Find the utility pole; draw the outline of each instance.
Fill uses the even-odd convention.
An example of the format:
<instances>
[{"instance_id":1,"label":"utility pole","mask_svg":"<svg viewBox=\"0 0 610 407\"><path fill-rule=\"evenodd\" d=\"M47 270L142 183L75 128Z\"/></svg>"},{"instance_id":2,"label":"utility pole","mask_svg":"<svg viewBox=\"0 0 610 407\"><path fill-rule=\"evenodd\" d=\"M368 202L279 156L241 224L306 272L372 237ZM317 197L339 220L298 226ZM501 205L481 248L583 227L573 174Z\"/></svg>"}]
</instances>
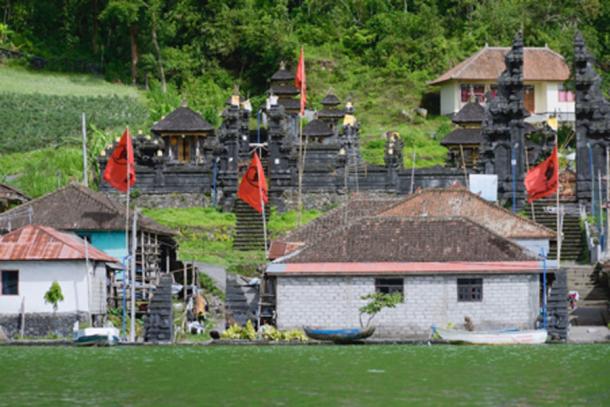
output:
<instances>
[{"instance_id":1,"label":"utility pole","mask_svg":"<svg viewBox=\"0 0 610 407\"><path fill-rule=\"evenodd\" d=\"M83 166L83 185L88 188L88 174L87 151L87 140L86 119L86 115L83 111L82 116L82 144Z\"/></svg>"}]
</instances>

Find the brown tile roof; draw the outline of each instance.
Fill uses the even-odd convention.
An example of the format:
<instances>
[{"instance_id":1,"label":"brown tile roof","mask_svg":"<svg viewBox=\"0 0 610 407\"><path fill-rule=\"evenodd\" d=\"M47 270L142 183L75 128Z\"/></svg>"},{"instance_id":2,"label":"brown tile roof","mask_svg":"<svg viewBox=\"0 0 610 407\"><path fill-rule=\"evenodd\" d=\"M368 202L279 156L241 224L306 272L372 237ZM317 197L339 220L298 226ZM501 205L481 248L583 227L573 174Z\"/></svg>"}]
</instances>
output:
<instances>
[{"instance_id":1,"label":"brown tile roof","mask_svg":"<svg viewBox=\"0 0 610 407\"><path fill-rule=\"evenodd\" d=\"M200 114L186 107L179 107L152 126L152 131L156 133L163 132L204 132L211 131L214 129L212 125L207 122Z\"/></svg>"},{"instance_id":2,"label":"brown tile roof","mask_svg":"<svg viewBox=\"0 0 610 407\"><path fill-rule=\"evenodd\" d=\"M15 188L9 185L5 184L0 184L0 199L7 199L13 201L18 201L25 202L31 199L22 192Z\"/></svg>"},{"instance_id":3,"label":"brown tile roof","mask_svg":"<svg viewBox=\"0 0 610 407\"><path fill-rule=\"evenodd\" d=\"M58 231L50 227L38 225L27 225L0 237L0 261L41 260L79 260L88 258L92 260L117 263L118 260L89 245L86 245L84 240L72 235Z\"/></svg>"},{"instance_id":4,"label":"brown tile roof","mask_svg":"<svg viewBox=\"0 0 610 407\"><path fill-rule=\"evenodd\" d=\"M458 261L473 262L531 261L536 259L515 243L474 222L464 218L382 217L361 218L357 223L343 227L321 239L316 243L291 256L284 258L283 263L363 262L454 262Z\"/></svg>"},{"instance_id":5,"label":"brown tile roof","mask_svg":"<svg viewBox=\"0 0 610 407\"><path fill-rule=\"evenodd\" d=\"M318 137L321 136L329 136L333 135L332 129L323 121L318 119L314 119L306 125L303 129L303 135L311 137L312 136Z\"/></svg>"},{"instance_id":6,"label":"brown tile roof","mask_svg":"<svg viewBox=\"0 0 610 407\"><path fill-rule=\"evenodd\" d=\"M461 108L459 112L455 113L452 118L453 123L459 124L464 123L481 123L485 118L485 109L480 103L476 102L468 102Z\"/></svg>"},{"instance_id":7,"label":"brown tile roof","mask_svg":"<svg viewBox=\"0 0 610 407\"><path fill-rule=\"evenodd\" d=\"M480 144L484 140L481 128L458 128L447 134L440 144L444 146L448 145L463 144Z\"/></svg>"},{"instance_id":8,"label":"brown tile roof","mask_svg":"<svg viewBox=\"0 0 610 407\"><path fill-rule=\"evenodd\" d=\"M332 232L345 223L346 215L349 222L354 222L364 217L372 216L389 207L399 201L396 199L374 199L361 196L359 197L352 197L347 204L331 210L325 214L275 240L271 242L269 253L269 259L275 259L281 257L307 244L315 243L319 239Z\"/></svg>"},{"instance_id":9,"label":"brown tile roof","mask_svg":"<svg viewBox=\"0 0 610 407\"><path fill-rule=\"evenodd\" d=\"M495 81L505 68L504 58L510 47L490 47L486 46L473 55L447 71L428 84L435 85L454 79L467 80L490 80ZM570 78L570 70L563 57L549 48L527 47L524 50L524 80L529 81L549 80L558 81L564 81Z\"/></svg>"},{"instance_id":10,"label":"brown tile roof","mask_svg":"<svg viewBox=\"0 0 610 407\"><path fill-rule=\"evenodd\" d=\"M79 184L73 183L56 191L26 203L0 214L0 229L8 230L9 220L13 229L30 224L40 224L62 230L93 230L110 231L125 230L125 207L101 192L94 191ZM144 216L140 216L139 228L144 231L169 236L175 235L175 232Z\"/></svg>"},{"instance_id":11,"label":"brown tile roof","mask_svg":"<svg viewBox=\"0 0 610 407\"><path fill-rule=\"evenodd\" d=\"M416 216L433 217L463 217L485 226L496 233L506 238L534 238L549 239L555 237L555 232L526 218L517 215L493 203L487 201L462 187L460 188L434 189L426 189L412 195L382 212L377 216L388 216L393 217L397 216L410 217Z\"/></svg>"}]
</instances>

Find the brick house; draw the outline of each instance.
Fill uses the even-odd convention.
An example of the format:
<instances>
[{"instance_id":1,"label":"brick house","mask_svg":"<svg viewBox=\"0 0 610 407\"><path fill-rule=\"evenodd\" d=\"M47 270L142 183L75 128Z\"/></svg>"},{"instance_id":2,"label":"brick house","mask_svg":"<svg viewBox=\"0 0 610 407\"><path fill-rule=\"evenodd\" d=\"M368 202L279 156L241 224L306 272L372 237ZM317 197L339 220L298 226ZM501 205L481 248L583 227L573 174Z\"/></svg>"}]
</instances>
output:
<instances>
[{"instance_id":1,"label":"brick house","mask_svg":"<svg viewBox=\"0 0 610 407\"><path fill-rule=\"evenodd\" d=\"M537 256L542 248L548 253L552 242L556 237L555 232L533 221L515 214L492 202L488 201L460 186L456 186L449 188L438 188L421 190L405 198L395 199L372 199L362 196L353 198L346 204L331 211L309 223L271 242L269 257L271 260L284 256L298 249L316 242L319 237L330 233L342 224L355 222L364 217L379 216L422 217L464 217L521 246Z\"/></svg>"},{"instance_id":2,"label":"brick house","mask_svg":"<svg viewBox=\"0 0 610 407\"><path fill-rule=\"evenodd\" d=\"M570 70L564 58L558 53L546 47L524 47L524 101L525 107L529 112L547 116L556 113L560 121L569 122L574 122L575 102L574 93L564 87L564 82L570 78ZM440 87L441 114L451 115L459 111L473 96L484 102L489 94L493 95L496 91L496 80L505 68L504 59L510 47L491 47L486 45L477 52L450 69L428 84Z\"/></svg>"},{"instance_id":3,"label":"brick house","mask_svg":"<svg viewBox=\"0 0 610 407\"><path fill-rule=\"evenodd\" d=\"M403 302L393 309L383 310L374 321L377 337L425 337L429 334L431 325L462 324L466 315L473 320L478 330L510 327L533 328L539 312L541 262L530 252L493 231L466 218L446 217L442 218L390 216L387 212L384 216L363 217L343 227L336 224L334 230L267 265L267 277L276 279L276 322L280 329L308 326L337 327L354 327L359 325L359 307L364 306L363 295L375 292L398 292L403 294Z\"/></svg>"}]
</instances>

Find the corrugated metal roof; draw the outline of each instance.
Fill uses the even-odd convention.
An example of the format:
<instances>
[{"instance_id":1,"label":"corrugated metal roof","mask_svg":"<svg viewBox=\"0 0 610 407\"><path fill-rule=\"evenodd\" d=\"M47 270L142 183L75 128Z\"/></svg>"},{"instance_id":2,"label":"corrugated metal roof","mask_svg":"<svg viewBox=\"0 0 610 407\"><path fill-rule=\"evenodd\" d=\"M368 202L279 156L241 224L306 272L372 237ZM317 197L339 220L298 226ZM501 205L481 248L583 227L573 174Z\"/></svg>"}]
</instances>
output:
<instances>
[{"instance_id":1,"label":"corrugated metal roof","mask_svg":"<svg viewBox=\"0 0 610 407\"><path fill-rule=\"evenodd\" d=\"M342 274L375 275L386 274L457 274L470 273L481 274L516 273L538 273L544 269L540 261L520 261L508 262L503 262L364 262L354 263L350 262L292 263L270 263L267 267L267 273L279 275L285 274L298 275L319 275Z\"/></svg>"},{"instance_id":2,"label":"corrugated metal roof","mask_svg":"<svg viewBox=\"0 0 610 407\"><path fill-rule=\"evenodd\" d=\"M118 260L89 245L85 246L85 241L73 235L58 231L50 227L38 225L28 225L0 237L0 261L43 260L81 260L87 257L91 260L116 263Z\"/></svg>"}]
</instances>

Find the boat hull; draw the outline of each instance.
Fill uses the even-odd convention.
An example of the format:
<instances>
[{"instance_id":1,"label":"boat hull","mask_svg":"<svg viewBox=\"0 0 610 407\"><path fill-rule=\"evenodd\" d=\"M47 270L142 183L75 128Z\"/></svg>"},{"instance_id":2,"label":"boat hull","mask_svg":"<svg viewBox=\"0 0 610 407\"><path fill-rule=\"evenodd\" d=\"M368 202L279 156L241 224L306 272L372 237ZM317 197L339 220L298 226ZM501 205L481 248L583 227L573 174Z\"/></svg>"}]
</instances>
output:
<instances>
[{"instance_id":1,"label":"boat hull","mask_svg":"<svg viewBox=\"0 0 610 407\"><path fill-rule=\"evenodd\" d=\"M476 332L449 329L433 328L433 333L436 333L440 339L450 343L462 343L488 345L502 345L525 344L542 344L547 341L548 335L547 330L521 330L499 331L482 331Z\"/></svg>"},{"instance_id":2,"label":"boat hull","mask_svg":"<svg viewBox=\"0 0 610 407\"><path fill-rule=\"evenodd\" d=\"M74 344L77 346L112 346L119 343L119 331L115 328L88 328L74 332Z\"/></svg>"},{"instance_id":3,"label":"boat hull","mask_svg":"<svg viewBox=\"0 0 610 407\"><path fill-rule=\"evenodd\" d=\"M352 343L361 341L373 335L375 328L371 327L366 329L356 328L326 328L304 327L304 331L309 338L322 341L331 341L335 343Z\"/></svg>"}]
</instances>

